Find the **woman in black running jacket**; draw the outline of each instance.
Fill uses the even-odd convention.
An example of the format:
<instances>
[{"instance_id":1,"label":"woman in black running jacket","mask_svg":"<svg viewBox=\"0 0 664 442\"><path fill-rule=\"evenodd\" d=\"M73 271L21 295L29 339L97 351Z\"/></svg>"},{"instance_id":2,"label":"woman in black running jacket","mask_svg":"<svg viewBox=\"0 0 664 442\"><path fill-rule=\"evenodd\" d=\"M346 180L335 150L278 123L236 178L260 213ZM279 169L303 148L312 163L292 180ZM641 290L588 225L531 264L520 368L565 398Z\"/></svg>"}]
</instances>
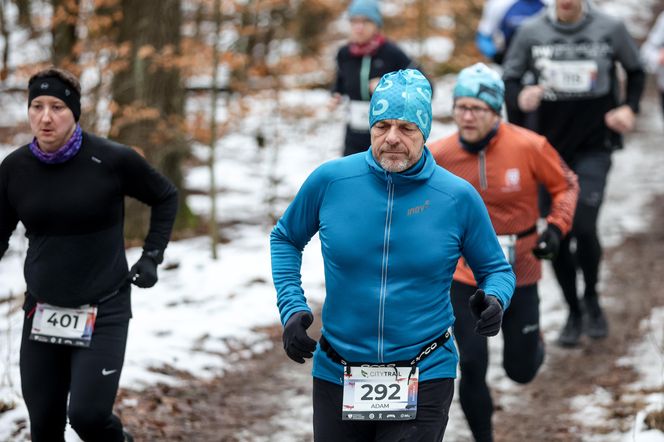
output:
<instances>
[{"instance_id":1,"label":"woman in black running jacket","mask_svg":"<svg viewBox=\"0 0 664 442\"><path fill-rule=\"evenodd\" d=\"M7 250L9 238L19 222L23 223L29 243L24 268L27 289L24 305L25 315L20 355L22 393L29 413L32 441L64 442L66 419L83 440L118 442L132 439L112 411L123 365L129 320L131 316L130 283L147 288L157 282L157 265L162 261L177 210L177 192L173 184L149 165L144 158L131 148L82 131L78 122L80 115L80 83L70 72L51 67L34 75L29 80L28 116L34 139L11 153L0 163L0 259ZM141 257L129 271L125 254L123 232L125 195L135 198L151 207L151 221Z\"/></svg>"}]
</instances>

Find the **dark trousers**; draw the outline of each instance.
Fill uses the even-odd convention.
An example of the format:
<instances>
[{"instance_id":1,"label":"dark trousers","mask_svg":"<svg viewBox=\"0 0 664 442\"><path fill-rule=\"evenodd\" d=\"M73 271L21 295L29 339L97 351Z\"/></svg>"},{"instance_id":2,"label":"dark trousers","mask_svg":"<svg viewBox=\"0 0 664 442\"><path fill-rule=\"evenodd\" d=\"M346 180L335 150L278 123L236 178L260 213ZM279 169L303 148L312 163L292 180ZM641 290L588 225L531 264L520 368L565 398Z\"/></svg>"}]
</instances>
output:
<instances>
[{"instance_id":1,"label":"dark trousers","mask_svg":"<svg viewBox=\"0 0 664 442\"><path fill-rule=\"evenodd\" d=\"M24 321L20 355L20 366L22 393L29 413L32 442L64 442L64 433L68 415L71 426L83 441L106 442L124 442L121 421L112 412L124 360L130 314L128 289L104 305L99 306L98 315L90 347L82 348L32 341L28 338L32 327L33 316L27 312Z\"/></svg>"},{"instance_id":2,"label":"dark trousers","mask_svg":"<svg viewBox=\"0 0 664 442\"><path fill-rule=\"evenodd\" d=\"M435 442L442 441L448 420L449 410L454 391L454 380L450 378L420 382L419 387L416 419L408 421L343 421L341 415L343 396L343 386L313 378L313 402L314 414L313 421L315 442Z\"/></svg>"},{"instance_id":3,"label":"dark trousers","mask_svg":"<svg viewBox=\"0 0 664 442\"><path fill-rule=\"evenodd\" d=\"M585 153L578 157L570 166L578 176L580 191L572 228L570 234L561 241L559 252L552 262L555 274L571 313L580 314L582 310L580 305L577 286L577 269L582 271L584 282L584 296L589 304L597 304L596 286L598 282L602 250L597 229L597 223L601 206L603 201L607 178L611 165L611 153L607 151ZM575 251L571 246L573 239L575 243Z\"/></svg>"},{"instance_id":4,"label":"dark trousers","mask_svg":"<svg viewBox=\"0 0 664 442\"><path fill-rule=\"evenodd\" d=\"M493 404L489 388L486 381L489 358L487 338L477 334L474 330L477 320L472 314L468 305L469 299L478 288L453 281L450 293L456 319L454 327L454 333L460 356L460 366L459 399L470 428L477 442L493 441L491 420L493 412ZM534 378L544 359L544 345L539 332L539 298L536 284L516 288L510 304L504 315L501 329L504 337L503 358L503 367L508 377L518 383L528 383Z\"/></svg>"}]
</instances>

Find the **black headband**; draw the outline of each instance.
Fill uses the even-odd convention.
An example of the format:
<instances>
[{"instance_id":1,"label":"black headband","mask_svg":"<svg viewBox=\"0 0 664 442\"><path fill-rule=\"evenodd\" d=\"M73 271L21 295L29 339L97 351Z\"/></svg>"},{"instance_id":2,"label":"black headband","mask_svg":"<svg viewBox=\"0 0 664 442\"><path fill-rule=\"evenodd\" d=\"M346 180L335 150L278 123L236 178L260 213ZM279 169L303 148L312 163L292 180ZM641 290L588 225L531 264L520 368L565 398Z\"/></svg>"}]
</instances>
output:
<instances>
[{"instance_id":1,"label":"black headband","mask_svg":"<svg viewBox=\"0 0 664 442\"><path fill-rule=\"evenodd\" d=\"M34 98L45 95L55 97L63 101L72 112L77 122L79 121L81 111L80 102L80 95L75 89L68 85L58 77L54 76L48 76L50 77L36 78L29 85L29 94L28 107Z\"/></svg>"}]
</instances>

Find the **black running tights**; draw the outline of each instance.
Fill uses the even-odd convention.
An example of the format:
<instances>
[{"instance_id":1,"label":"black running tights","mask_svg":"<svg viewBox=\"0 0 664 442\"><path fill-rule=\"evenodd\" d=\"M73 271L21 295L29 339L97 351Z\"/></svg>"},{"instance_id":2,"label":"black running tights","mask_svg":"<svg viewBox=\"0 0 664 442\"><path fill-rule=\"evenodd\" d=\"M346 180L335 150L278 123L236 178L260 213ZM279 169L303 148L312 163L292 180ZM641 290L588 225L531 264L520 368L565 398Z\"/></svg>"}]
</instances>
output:
<instances>
[{"instance_id":1,"label":"black running tights","mask_svg":"<svg viewBox=\"0 0 664 442\"><path fill-rule=\"evenodd\" d=\"M71 426L84 441L105 442L120 442L124 440L121 421L112 412L124 359L129 319L98 318L90 348L80 348L33 341L29 339L33 317L26 314L20 352L20 367L22 392L29 413L32 442L65 442L64 433L68 415Z\"/></svg>"},{"instance_id":2,"label":"black running tights","mask_svg":"<svg viewBox=\"0 0 664 442\"><path fill-rule=\"evenodd\" d=\"M453 280L450 293L456 318L454 333L460 355L460 363L459 400L476 442L489 442L493 440L491 419L493 411L493 404L486 378L489 357L487 339L474 331L477 320L473 317L468 305L469 299L475 292L477 287L466 285ZM501 329L504 341L503 352L503 367L508 377L516 382L524 384L530 382L535 376L544 359L544 347L539 328L539 298L536 284L516 288L509 307L505 312Z\"/></svg>"}]
</instances>

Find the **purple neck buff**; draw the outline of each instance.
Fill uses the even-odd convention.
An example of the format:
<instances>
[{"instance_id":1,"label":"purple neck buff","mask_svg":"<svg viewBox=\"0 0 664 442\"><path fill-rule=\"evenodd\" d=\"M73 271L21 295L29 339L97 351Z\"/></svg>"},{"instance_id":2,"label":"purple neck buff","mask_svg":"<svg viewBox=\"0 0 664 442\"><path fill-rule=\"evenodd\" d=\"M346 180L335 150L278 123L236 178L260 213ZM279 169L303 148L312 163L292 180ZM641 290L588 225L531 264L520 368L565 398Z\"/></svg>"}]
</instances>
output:
<instances>
[{"instance_id":1,"label":"purple neck buff","mask_svg":"<svg viewBox=\"0 0 664 442\"><path fill-rule=\"evenodd\" d=\"M68 141L63 146L53 153L48 153L41 150L38 145L36 137L32 141L29 146L29 148L33 155L38 158L41 162L49 164L59 164L65 162L77 154L80 149L82 142L82 129L78 123L74 132Z\"/></svg>"}]
</instances>

